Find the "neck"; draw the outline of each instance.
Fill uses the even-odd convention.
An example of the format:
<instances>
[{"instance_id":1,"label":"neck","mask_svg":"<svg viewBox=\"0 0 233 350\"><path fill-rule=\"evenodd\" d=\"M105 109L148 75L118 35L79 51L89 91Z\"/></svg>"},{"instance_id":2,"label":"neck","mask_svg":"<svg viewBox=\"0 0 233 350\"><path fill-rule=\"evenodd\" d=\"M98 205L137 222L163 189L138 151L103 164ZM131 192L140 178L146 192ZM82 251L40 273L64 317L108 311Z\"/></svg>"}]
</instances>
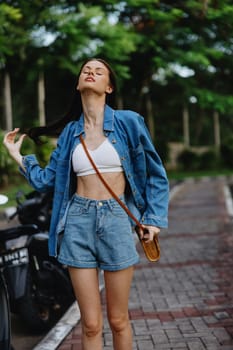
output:
<instances>
[{"instance_id":1,"label":"neck","mask_svg":"<svg viewBox=\"0 0 233 350\"><path fill-rule=\"evenodd\" d=\"M99 96L91 94L85 94L81 96L82 100L82 104L84 116L85 124L93 127L98 125L102 125L104 117L105 97L106 96Z\"/></svg>"}]
</instances>

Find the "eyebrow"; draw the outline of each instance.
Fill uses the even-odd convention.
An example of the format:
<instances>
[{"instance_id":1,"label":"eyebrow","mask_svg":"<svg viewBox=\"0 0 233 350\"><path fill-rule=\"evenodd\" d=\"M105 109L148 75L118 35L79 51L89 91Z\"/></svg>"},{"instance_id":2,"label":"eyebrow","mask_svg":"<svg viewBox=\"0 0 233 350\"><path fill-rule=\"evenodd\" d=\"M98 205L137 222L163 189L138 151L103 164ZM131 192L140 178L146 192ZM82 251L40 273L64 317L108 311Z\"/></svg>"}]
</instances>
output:
<instances>
[{"instance_id":1,"label":"eyebrow","mask_svg":"<svg viewBox=\"0 0 233 350\"><path fill-rule=\"evenodd\" d=\"M93 69L97 70L105 70L105 68L103 67L97 67ZM84 66L83 69L88 68L86 69L90 69L93 67L89 66Z\"/></svg>"}]
</instances>

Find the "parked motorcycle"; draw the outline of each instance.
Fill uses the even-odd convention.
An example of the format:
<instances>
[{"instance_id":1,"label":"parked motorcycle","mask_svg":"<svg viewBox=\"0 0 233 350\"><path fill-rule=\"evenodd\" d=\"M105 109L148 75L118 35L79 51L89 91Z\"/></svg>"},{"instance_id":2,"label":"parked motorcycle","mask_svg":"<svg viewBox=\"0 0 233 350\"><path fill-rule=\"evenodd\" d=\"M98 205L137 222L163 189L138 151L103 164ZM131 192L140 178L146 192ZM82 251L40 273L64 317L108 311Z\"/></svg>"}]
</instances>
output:
<instances>
[{"instance_id":1,"label":"parked motorcycle","mask_svg":"<svg viewBox=\"0 0 233 350\"><path fill-rule=\"evenodd\" d=\"M0 313L1 317L0 328L0 349L5 350L10 350L11 334L10 309L9 300L7 288L4 277L3 272L3 270L1 266L1 259L0 261ZM0 205L1 205L5 204L8 200L7 196L1 195L0 196Z\"/></svg>"},{"instance_id":2,"label":"parked motorcycle","mask_svg":"<svg viewBox=\"0 0 233 350\"><path fill-rule=\"evenodd\" d=\"M49 219L49 207L48 202L43 195L34 192L25 197L25 202L22 201L22 195L18 195L16 213L11 216L11 218L17 215L22 224L16 227L5 230L0 230L0 257L1 265L4 269L4 274L9 294L11 311L19 314L22 319L33 332L39 333L49 329L66 310L75 299L72 287L66 266L61 265L56 259L48 256L48 232L44 231L47 227ZM36 221L37 225L31 223Z\"/></svg>"},{"instance_id":3,"label":"parked motorcycle","mask_svg":"<svg viewBox=\"0 0 233 350\"><path fill-rule=\"evenodd\" d=\"M32 191L26 194L22 191L18 191L16 195L16 201L17 205L16 210L10 217L12 220L16 215L21 224L33 224L37 226L41 231L48 231L49 229L52 208L53 192L40 193L36 191Z\"/></svg>"}]
</instances>

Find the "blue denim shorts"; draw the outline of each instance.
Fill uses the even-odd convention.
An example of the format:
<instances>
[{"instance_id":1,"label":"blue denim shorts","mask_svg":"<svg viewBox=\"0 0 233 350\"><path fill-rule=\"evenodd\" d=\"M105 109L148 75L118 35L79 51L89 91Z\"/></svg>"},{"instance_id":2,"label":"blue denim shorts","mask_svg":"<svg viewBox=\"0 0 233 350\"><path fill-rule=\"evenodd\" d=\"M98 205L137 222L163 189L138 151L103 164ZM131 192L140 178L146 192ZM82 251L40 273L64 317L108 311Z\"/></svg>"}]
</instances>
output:
<instances>
[{"instance_id":1,"label":"blue denim shorts","mask_svg":"<svg viewBox=\"0 0 233 350\"><path fill-rule=\"evenodd\" d=\"M139 257L135 247L134 236L128 216L115 199L103 200L97 200L81 197L75 194L72 199L67 214L63 237L61 241L58 259L60 263L79 268L99 268L103 270L114 271L124 269L135 264L139 261ZM124 201L123 195L120 199Z\"/></svg>"}]
</instances>

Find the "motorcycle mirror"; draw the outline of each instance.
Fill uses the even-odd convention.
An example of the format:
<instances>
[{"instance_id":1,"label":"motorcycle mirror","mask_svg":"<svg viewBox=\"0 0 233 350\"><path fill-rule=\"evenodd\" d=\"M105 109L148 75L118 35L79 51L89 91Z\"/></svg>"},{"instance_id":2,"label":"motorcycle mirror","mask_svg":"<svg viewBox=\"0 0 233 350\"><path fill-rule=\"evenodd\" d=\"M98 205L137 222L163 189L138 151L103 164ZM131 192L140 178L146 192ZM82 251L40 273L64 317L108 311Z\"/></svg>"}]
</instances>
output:
<instances>
[{"instance_id":1,"label":"motorcycle mirror","mask_svg":"<svg viewBox=\"0 0 233 350\"><path fill-rule=\"evenodd\" d=\"M8 202L8 197L4 195L0 194L0 205L2 205Z\"/></svg>"}]
</instances>

